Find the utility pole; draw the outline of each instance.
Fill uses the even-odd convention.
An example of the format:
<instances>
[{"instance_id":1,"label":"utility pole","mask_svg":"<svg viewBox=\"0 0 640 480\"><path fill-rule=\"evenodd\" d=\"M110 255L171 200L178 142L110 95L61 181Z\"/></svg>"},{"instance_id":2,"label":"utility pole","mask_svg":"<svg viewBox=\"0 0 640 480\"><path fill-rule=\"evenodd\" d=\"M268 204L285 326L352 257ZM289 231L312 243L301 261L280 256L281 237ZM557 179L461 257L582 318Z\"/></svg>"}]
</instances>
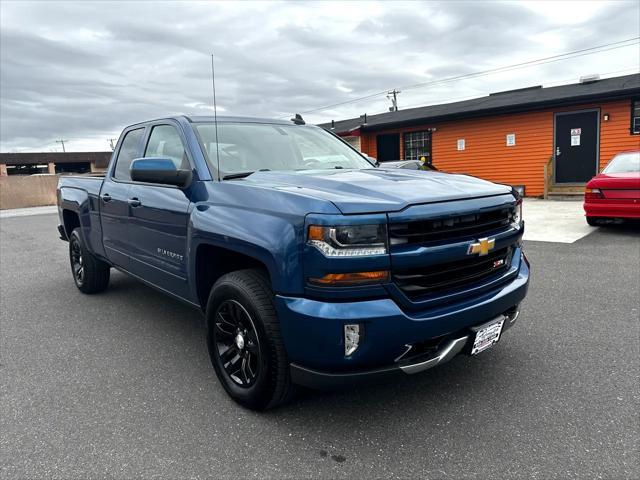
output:
<instances>
[{"instance_id":1,"label":"utility pole","mask_svg":"<svg viewBox=\"0 0 640 480\"><path fill-rule=\"evenodd\" d=\"M64 142L68 142L68 140L62 139L58 140L56 140L56 143L61 143L63 151L64 152L66 152Z\"/></svg>"},{"instance_id":2,"label":"utility pole","mask_svg":"<svg viewBox=\"0 0 640 480\"><path fill-rule=\"evenodd\" d=\"M393 112L394 111L398 111L397 99L397 95L401 93L401 91L398 91L395 89L391 91L388 91L387 98L391 100L393 106L389 108L389 111Z\"/></svg>"},{"instance_id":3,"label":"utility pole","mask_svg":"<svg viewBox=\"0 0 640 480\"><path fill-rule=\"evenodd\" d=\"M111 150L113 151L115 150L115 146L114 141L118 139L114 138L109 138L108 141L109 141Z\"/></svg>"}]
</instances>

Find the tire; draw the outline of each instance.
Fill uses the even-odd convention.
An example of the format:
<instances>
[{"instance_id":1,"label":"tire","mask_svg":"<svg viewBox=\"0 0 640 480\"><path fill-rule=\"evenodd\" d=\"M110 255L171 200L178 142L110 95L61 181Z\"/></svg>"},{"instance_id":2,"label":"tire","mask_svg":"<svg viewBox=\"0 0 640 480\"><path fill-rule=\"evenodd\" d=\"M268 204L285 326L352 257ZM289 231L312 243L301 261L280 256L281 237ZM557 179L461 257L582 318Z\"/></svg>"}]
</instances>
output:
<instances>
[{"instance_id":1,"label":"tire","mask_svg":"<svg viewBox=\"0 0 640 480\"><path fill-rule=\"evenodd\" d=\"M260 411L272 408L287 402L293 395L294 391L289 372L289 364L273 300L274 296L268 279L265 274L258 270L240 270L222 276L213 286L208 300L206 312L207 330L207 344L211 361L219 380L230 397L246 408Z\"/></svg>"},{"instance_id":2,"label":"tire","mask_svg":"<svg viewBox=\"0 0 640 480\"><path fill-rule=\"evenodd\" d=\"M85 294L91 294L101 292L107 288L110 277L110 266L103 261L97 258L88 250L80 233L80 228L75 228L71 234L69 240L69 254L71 269L74 281L78 289Z\"/></svg>"},{"instance_id":3,"label":"tire","mask_svg":"<svg viewBox=\"0 0 640 480\"><path fill-rule=\"evenodd\" d=\"M601 223L599 218L595 217L587 216L586 219L587 223L591 226L599 226Z\"/></svg>"}]
</instances>

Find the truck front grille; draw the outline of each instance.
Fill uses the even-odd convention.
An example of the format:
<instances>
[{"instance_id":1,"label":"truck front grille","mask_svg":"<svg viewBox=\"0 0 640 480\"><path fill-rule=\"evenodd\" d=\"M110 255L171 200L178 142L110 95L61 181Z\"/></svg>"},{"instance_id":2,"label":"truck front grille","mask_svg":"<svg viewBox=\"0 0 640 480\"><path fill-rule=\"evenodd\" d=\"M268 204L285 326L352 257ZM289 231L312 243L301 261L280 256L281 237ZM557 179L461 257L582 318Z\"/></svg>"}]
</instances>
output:
<instances>
[{"instance_id":1,"label":"truck front grille","mask_svg":"<svg viewBox=\"0 0 640 480\"><path fill-rule=\"evenodd\" d=\"M461 260L441 264L398 271L393 273L393 279L400 289L411 299L419 296L451 290L481 281L503 273L510 267L512 252L512 247L507 247L481 257L471 257Z\"/></svg>"},{"instance_id":2,"label":"truck front grille","mask_svg":"<svg viewBox=\"0 0 640 480\"><path fill-rule=\"evenodd\" d=\"M514 213L513 206L485 212L481 212L436 219L432 219L389 224L389 232L391 245L400 245L426 243L444 241L451 242L468 238L478 238L507 227L512 221Z\"/></svg>"}]
</instances>

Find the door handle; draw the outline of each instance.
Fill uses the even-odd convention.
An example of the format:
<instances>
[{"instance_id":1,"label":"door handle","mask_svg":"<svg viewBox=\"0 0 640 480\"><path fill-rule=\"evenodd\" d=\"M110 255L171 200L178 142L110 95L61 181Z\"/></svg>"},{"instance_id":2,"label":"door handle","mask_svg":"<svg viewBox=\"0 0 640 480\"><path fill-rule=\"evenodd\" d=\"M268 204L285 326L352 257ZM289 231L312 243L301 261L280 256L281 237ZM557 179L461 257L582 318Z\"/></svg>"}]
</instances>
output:
<instances>
[{"instance_id":1,"label":"door handle","mask_svg":"<svg viewBox=\"0 0 640 480\"><path fill-rule=\"evenodd\" d=\"M106 202L110 202L112 198L111 197L108 193L106 193L102 195L102 199L106 204Z\"/></svg>"},{"instance_id":2,"label":"door handle","mask_svg":"<svg viewBox=\"0 0 640 480\"><path fill-rule=\"evenodd\" d=\"M128 199L128 204L133 207L138 207L141 205L141 201L136 197L135 197Z\"/></svg>"}]
</instances>

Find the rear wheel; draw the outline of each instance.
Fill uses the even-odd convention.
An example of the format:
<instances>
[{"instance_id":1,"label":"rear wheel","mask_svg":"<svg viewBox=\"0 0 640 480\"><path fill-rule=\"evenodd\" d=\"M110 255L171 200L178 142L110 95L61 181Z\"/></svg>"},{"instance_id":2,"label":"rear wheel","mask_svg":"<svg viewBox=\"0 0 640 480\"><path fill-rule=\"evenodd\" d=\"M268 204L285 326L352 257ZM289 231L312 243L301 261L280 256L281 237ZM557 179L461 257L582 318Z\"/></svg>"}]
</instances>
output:
<instances>
[{"instance_id":1,"label":"rear wheel","mask_svg":"<svg viewBox=\"0 0 640 480\"><path fill-rule=\"evenodd\" d=\"M273 300L273 294L266 276L260 270L242 270L225 275L216 282L211 291L207 307L207 343L212 364L220 381L227 392L236 402L250 409L263 410L274 407L287 401L293 395L293 386L290 379L288 361Z\"/></svg>"},{"instance_id":2,"label":"rear wheel","mask_svg":"<svg viewBox=\"0 0 640 480\"><path fill-rule=\"evenodd\" d=\"M70 262L73 278L76 285L79 290L86 294L97 293L103 291L107 288L110 277L110 266L106 263L94 256L86 247L80 233L80 227L73 230L69 239L69 252Z\"/></svg>"},{"instance_id":3,"label":"rear wheel","mask_svg":"<svg viewBox=\"0 0 640 480\"><path fill-rule=\"evenodd\" d=\"M601 223L601 219L597 217L586 216L586 220L589 226L599 226Z\"/></svg>"}]
</instances>

